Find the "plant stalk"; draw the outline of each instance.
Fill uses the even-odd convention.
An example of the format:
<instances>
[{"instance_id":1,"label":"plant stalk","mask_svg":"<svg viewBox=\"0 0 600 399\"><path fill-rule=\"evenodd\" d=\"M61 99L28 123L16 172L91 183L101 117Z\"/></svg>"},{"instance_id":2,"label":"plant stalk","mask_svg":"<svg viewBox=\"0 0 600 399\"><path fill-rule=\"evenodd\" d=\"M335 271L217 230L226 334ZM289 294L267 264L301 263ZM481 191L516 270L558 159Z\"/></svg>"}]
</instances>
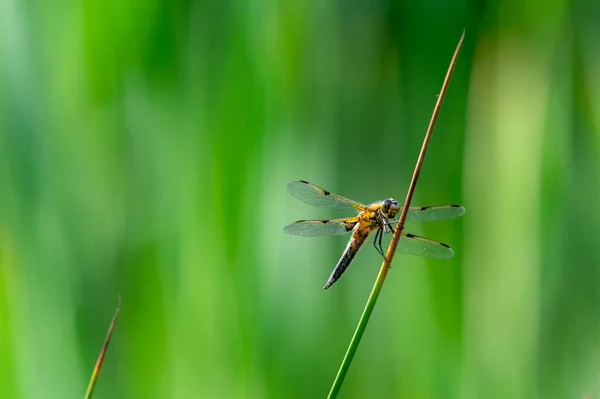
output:
<instances>
[{"instance_id":1,"label":"plant stalk","mask_svg":"<svg viewBox=\"0 0 600 399\"><path fill-rule=\"evenodd\" d=\"M116 322L116 320L120 312L121 304L121 298L119 295L118 302L118 306L115 312L109 327L106 338L99 356L93 371L84 399L89 399L91 398L96 384L101 370L102 365L104 360Z\"/></svg>"},{"instance_id":2,"label":"plant stalk","mask_svg":"<svg viewBox=\"0 0 600 399\"><path fill-rule=\"evenodd\" d=\"M328 396L329 399L336 398L348 371L361 339L384 283L402 233L410 204L414 193L428 146L451 78L464 37L465 32L463 31L449 66L439 95L432 114L413 174L399 220L378 275L360 319L339 369Z\"/></svg>"}]
</instances>

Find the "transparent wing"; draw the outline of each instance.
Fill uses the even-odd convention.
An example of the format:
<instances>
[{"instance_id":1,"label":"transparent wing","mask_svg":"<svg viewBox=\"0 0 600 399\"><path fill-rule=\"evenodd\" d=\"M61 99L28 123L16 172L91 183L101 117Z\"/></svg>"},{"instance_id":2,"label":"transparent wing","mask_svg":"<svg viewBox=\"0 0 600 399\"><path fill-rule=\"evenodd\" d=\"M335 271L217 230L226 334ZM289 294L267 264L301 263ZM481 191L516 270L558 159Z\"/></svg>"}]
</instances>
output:
<instances>
[{"instance_id":1,"label":"transparent wing","mask_svg":"<svg viewBox=\"0 0 600 399\"><path fill-rule=\"evenodd\" d=\"M352 231L358 220L358 218L349 218L351 219L343 218L345 219L321 220L303 220L292 223L284 227L284 232L295 235L306 236L306 237L328 235L342 235Z\"/></svg>"},{"instance_id":2,"label":"transparent wing","mask_svg":"<svg viewBox=\"0 0 600 399\"><path fill-rule=\"evenodd\" d=\"M350 212L362 211L366 206L358 202L330 192L308 182L302 180L289 182L285 186L292 196L310 205Z\"/></svg>"},{"instance_id":3,"label":"transparent wing","mask_svg":"<svg viewBox=\"0 0 600 399\"><path fill-rule=\"evenodd\" d=\"M419 222L438 221L450 219L458 217L465 213L465 208L459 205L441 205L439 206L415 207L410 207L408 212L406 221L411 222Z\"/></svg>"},{"instance_id":4,"label":"transparent wing","mask_svg":"<svg viewBox=\"0 0 600 399\"><path fill-rule=\"evenodd\" d=\"M397 247L396 252L409 254L432 258L445 259L452 258L454 255L452 248L445 244L419 236L410 233L402 232L402 236ZM383 250L386 251L393 234L392 232L384 234L382 242Z\"/></svg>"}]
</instances>

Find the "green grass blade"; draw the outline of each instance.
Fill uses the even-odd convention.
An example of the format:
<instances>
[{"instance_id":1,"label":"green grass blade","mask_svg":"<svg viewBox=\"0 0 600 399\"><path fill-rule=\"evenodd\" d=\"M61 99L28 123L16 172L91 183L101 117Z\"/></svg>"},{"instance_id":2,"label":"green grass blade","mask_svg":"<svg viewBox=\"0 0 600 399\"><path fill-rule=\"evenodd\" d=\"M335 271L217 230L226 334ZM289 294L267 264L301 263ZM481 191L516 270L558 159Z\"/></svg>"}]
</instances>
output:
<instances>
[{"instance_id":1,"label":"green grass blade","mask_svg":"<svg viewBox=\"0 0 600 399\"><path fill-rule=\"evenodd\" d=\"M100 354L98 358L91 377L84 399L89 399L91 398L96 384L100 373L101 369L110 341L116 322L116 320L119 314L121 306L121 299L119 295L119 301L118 306L115 312L111 322L109 328L105 341Z\"/></svg>"}]
</instances>

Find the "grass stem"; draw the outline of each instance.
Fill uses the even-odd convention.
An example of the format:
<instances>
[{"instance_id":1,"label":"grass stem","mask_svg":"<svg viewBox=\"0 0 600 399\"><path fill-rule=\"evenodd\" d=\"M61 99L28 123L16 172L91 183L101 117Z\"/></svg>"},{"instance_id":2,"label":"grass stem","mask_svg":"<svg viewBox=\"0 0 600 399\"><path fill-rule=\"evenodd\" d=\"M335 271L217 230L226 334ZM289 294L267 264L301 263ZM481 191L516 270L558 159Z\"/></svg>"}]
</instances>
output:
<instances>
[{"instance_id":1,"label":"grass stem","mask_svg":"<svg viewBox=\"0 0 600 399\"><path fill-rule=\"evenodd\" d=\"M341 364L328 396L331 399L336 398L342 385L356 351L382 288L395 253L404 226L408 211L417 183L428 146L448 87L465 34L463 31L449 66L428 127L419 155L409 187L401 214L396 228L386 254L386 260L383 262L376 280L363 312L357 326Z\"/></svg>"},{"instance_id":2,"label":"grass stem","mask_svg":"<svg viewBox=\"0 0 600 399\"><path fill-rule=\"evenodd\" d=\"M109 328L105 341L97 361L90 380L87 390L85 394L84 399L89 399L91 398L100 373L104 358L107 351L108 347L116 322L116 320L119 314L121 306L121 298L119 295L118 301L118 305L111 322Z\"/></svg>"}]
</instances>

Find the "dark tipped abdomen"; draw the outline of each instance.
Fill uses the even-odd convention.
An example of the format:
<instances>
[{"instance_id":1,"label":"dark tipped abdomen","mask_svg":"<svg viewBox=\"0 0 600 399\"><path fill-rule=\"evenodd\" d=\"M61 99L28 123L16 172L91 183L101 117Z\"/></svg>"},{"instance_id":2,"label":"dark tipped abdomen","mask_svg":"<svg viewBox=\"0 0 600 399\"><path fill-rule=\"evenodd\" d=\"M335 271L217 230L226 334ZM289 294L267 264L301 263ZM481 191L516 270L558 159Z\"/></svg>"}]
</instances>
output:
<instances>
[{"instance_id":1,"label":"dark tipped abdomen","mask_svg":"<svg viewBox=\"0 0 600 399\"><path fill-rule=\"evenodd\" d=\"M332 285L342 276L345 271L350 265L356 254L362 245L365 239L354 234L333 271L323 289L328 289Z\"/></svg>"}]
</instances>

